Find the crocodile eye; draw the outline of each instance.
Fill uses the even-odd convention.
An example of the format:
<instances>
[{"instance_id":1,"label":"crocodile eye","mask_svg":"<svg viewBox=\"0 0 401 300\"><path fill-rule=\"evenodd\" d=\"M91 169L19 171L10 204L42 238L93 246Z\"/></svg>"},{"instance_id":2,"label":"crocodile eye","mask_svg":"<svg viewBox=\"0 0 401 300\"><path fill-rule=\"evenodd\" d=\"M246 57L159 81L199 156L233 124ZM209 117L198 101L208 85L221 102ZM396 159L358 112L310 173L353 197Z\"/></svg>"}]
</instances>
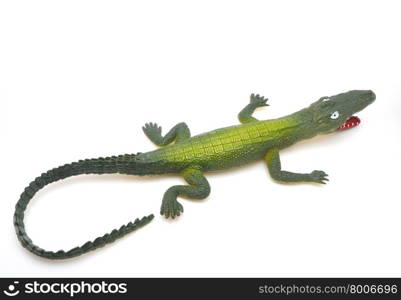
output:
<instances>
[{"instance_id":1,"label":"crocodile eye","mask_svg":"<svg viewBox=\"0 0 401 300\"><path fill-rule=\"evenodd\" d=\"M340 112L336 111L333 113L332 114L330 117L332 119L337 119L339 117L339 113Z\"/></svg>"}]
</instances>

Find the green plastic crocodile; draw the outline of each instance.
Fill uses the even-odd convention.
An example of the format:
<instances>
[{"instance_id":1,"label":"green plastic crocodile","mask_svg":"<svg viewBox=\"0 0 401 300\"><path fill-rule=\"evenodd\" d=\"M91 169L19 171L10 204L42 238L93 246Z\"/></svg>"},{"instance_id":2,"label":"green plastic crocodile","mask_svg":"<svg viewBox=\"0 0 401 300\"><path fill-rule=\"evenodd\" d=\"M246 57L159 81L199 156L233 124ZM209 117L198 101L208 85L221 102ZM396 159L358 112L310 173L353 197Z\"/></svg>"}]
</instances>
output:
<instances>
[{"instance_id":1,"label":"green plastic crocodile","mask_svg":"<svg viewBox=\"0 0 401 300\"><path fill-rule=\"evenodd\" d=\"M311 138L319 134L325 134L357 126L360 121L353 114L363 109L375 100L375 94L369 90L355 90L329 97L323 97L306 108L292 114L276 119L260 121L251 116L256 108L266 106L267 99L258 95L251 95L249 104L244 107L238 115L239 121L243 124L219 129L191 137L189 127L184 123L179 123L163 136L161 127L154 123L148 123L143 127L143 131L151 141L162 148L147 153L129 154L104 158L88 159L68 164L52 169L38 177L27 186L17 202L14 217L14 224L18 239L26 249L39 256L51 259L63 259L77 256L103 246L148 223L153 219L153 215L146 216L100 237L79 247L66 251L61 250L57 252L46 251L33 244L26 232L23 220L26 207L36 192L48 184L69 177L82 174L107 174L116 173L134 175L181 174L188 184L172 186L164 193L160 213L167 218L175 218L183 212L183 207L177 200L178 195L196 199L203 199L210 194L210 185L203 174L208 171L220 170L238 166L263 158L266 162L271 177L280 182L312 182L324 184L328 180L326 172L318 171L302 174L281 170L279 151L301 140Z\"/></svg>"}]
</instances>

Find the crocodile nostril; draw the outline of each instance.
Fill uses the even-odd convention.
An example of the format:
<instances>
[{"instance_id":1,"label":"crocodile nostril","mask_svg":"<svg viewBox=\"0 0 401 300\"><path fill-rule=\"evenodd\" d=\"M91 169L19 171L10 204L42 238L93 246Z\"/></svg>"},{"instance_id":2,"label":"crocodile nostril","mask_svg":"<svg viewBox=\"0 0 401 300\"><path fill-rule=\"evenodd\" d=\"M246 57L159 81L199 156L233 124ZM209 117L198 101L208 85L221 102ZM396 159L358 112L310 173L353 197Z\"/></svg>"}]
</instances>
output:
<instances>
[{"instance_id":1,"label":"crocodile nostril","mask_svg":"<svg viewBox=\"0 0 401 300\"><path fill-rule=\"evenodd\" d=\"M370 93L373 100L377 99L376 98L376 96L374 92L370 90Z\"/></svg>"},{"instance_id":2,"label":"crocodile nostril","mask_svg":"<svg viewBox=\"0 0 401 300\"><path fill-rule=\"evenodd\" d=\"M376 97L375 93L371 90L367 90L366 93L370 101L371 99L372 103L376 98Z\"/></svg>"}]
</instances>

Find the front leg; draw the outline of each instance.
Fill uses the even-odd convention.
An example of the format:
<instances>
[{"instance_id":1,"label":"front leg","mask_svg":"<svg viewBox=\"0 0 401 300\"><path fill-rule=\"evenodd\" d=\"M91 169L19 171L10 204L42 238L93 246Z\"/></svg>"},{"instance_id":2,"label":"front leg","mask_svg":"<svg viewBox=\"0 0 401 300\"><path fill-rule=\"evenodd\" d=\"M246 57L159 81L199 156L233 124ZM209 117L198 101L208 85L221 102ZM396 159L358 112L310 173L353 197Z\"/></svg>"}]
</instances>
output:
<instances>
[{"instance_id":1,"label":"front leg","mask_svg":"<svg viewBox=\"0 0 401 300\"><path fill-rule=\"evenodd\" d=\"M258 95L252 94L251 93L250 99L250 103L242 109L238 115L238 117L239 121L243 124L251 122L258 121L256 118L252 117L252 115L257 107L269 106L268 105L267 103L266 103L268 99Z\"/></svg>"},{"instance_id":2,"label":"front leg","mask_svg":"<svg viewBox=\"0 0 401 300\"><path fill-rule=\"evenodd\" d=\"M276 149L271 149L266 153L265 158L270 174L272 178L278 181L285 182L312 182L324 184L328 181L327 175L325 172L316 170L310 173L305 174L299 173L294 173L286 171L281 170L281 164L279 155L279 151Z\"/></svg>"},{"instance_id":3,"label":"front leg","mask_svg":"<svg viewBox=\"0 0 401 300\"><path fill-rule=\"evenodd\" d=\"M185 196L194 199L203 199L207 197L210 193L210 186L207 180L199 169L195 167L189 167L182 172L183 177L190 185L178 185L170 187L165 193L163 197L160 214L168 218L174 218L179 216L183 211L183 207L177 200L177 196Z\"/></svg>"},{"instance_id":4,"label":"front leg","mask_svg":"<svg viewBox=\"0 0 401 300\"><path fill-rule=\"evenodd\" d=\"M147 137L154 143L159 146L164 146L169 144L174 141L177 143L179 143L190 138L190 131L186 123L181 122L176 125L163 137L161 133L163 129L155 123L146 123L142 128Z\"/></svg>"}]
</instances>

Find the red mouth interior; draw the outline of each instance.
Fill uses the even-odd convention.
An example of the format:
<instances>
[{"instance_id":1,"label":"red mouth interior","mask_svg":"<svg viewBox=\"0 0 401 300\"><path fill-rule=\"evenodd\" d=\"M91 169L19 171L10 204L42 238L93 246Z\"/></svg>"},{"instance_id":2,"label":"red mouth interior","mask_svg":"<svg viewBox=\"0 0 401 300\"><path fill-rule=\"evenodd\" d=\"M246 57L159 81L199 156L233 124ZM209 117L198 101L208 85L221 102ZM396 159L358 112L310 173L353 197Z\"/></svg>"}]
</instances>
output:
<instances>
[{"instance_id":1,"label":"red mouth interior","mask_svg":"<svg viewBox=\"0 0 401 300\"><path fill-rule=\"evenodd\" d=\"M355 127L359 125L361 121L357 116L352 116L346 120L346 122L341 125L337 130L346 130Z\"/></svg>"}]
</instances>

